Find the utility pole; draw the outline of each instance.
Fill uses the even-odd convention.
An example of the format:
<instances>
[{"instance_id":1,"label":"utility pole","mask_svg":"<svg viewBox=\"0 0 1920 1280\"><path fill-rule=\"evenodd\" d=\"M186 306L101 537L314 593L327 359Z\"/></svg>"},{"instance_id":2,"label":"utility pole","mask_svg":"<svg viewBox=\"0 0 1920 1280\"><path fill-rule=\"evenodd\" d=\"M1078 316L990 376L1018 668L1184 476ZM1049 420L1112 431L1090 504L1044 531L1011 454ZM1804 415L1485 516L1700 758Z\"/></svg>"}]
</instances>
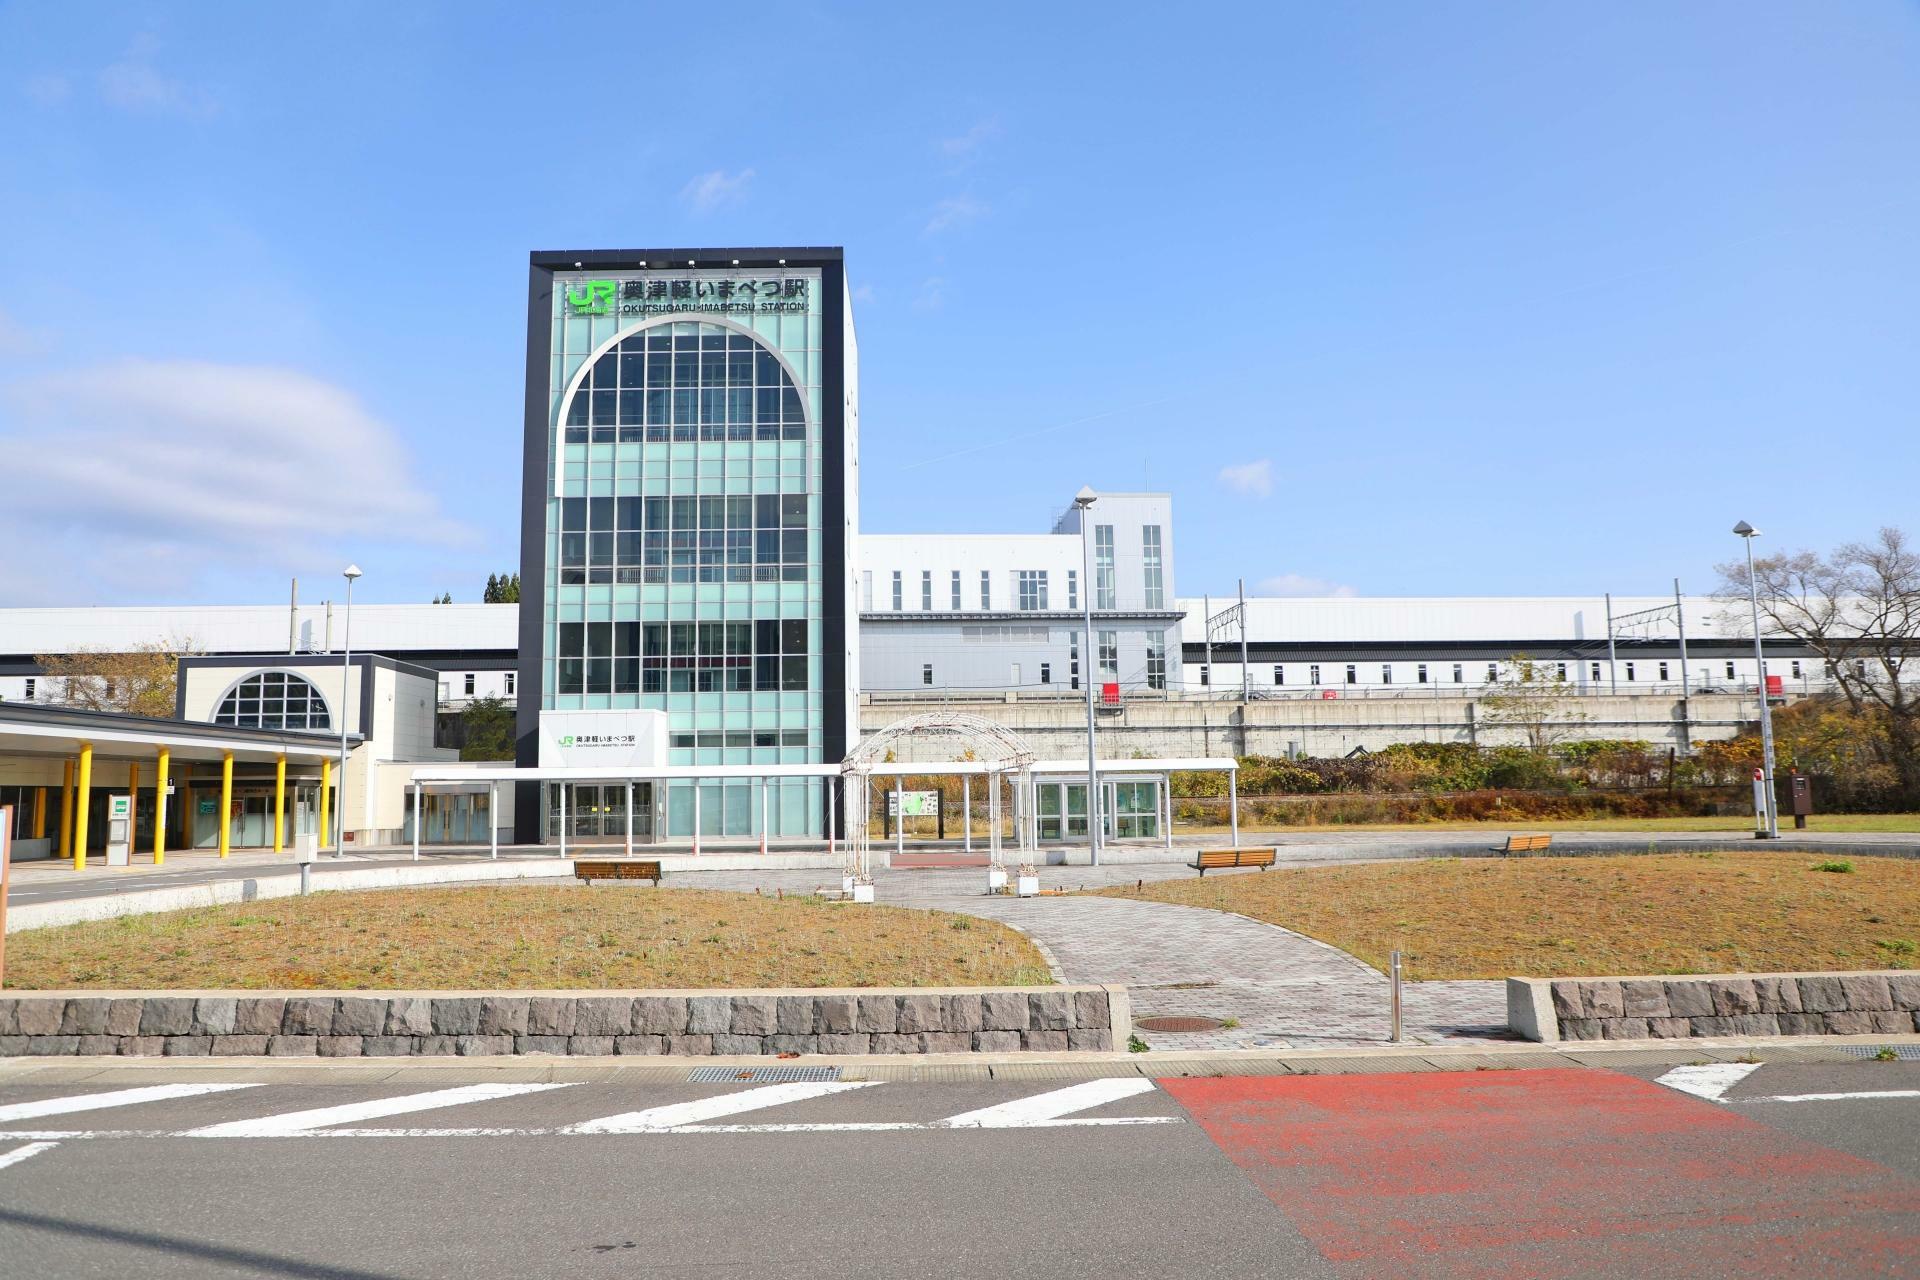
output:
<instances>
[{"instance_id":1,"label":"utility pole","mask_svg":"<svg viewBox=\"0 0 1920 1280\"><path fill-rule=\"evenodd\" d=\"M1676 576L1674 583L1675 614L1678 626L1682 693L1681 712L1682 730L1681 755L1691 755L1690 712L1690 677L1688 667L1688 654L1684 618L1684 609L1679 580Z\"/></svg>"},{"instance_id":2,"label":"utility pole","mask_svg":"<svg viewBox=\"0 0 1920 1280\"><path fill-rule=\"evenodd\" d=\"M1247 617L1243 578L1237 580L1239 619L1241 635L1241 649L1243 724L1243 749L1245 744L1244 721L1244 705L1249 701L1249 655Z\"/></svg>"},{"instance_id":3,"label":"utility pole","mask_svg":"<svg viewBox=\"0 0 1920 1280\"><path fill-rule=\"evenodd\" d=\"M1617 695L1617 672L1616 653L1611 596L1608 592L1605 597L1606 603L1607 636L1609 659L1609 692Z\"/></svg>"},{"instance_id":4,"label":"utility pole","mask_svg":"<svg viewBox=\"0 0 1920 1280\"><path fill-rule=\"evenodd\" d=\"M297 655L298 607L298 581L296 577L291 580L289 625L288 652L289 656Z\"/></svg>"}]
</instances>

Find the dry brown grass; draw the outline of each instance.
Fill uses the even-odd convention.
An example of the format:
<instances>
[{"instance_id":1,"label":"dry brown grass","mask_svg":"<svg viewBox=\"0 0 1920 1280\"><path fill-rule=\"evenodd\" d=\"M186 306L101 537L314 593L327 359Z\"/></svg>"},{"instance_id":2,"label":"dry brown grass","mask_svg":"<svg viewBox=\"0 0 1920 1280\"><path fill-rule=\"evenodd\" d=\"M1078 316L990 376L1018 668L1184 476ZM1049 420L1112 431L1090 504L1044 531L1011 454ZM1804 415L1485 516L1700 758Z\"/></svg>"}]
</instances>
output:
<instances>
[{"instance_id":1,"label":"dry brown grass","mask_svg":"<svg viewBox=\"0 0 1920 1280\"><path fill-rule=\"evenodd\" d=\"M1920 965L1920 861L1851 856L1851 874L1813 870L1826 859L1783 853L1693 855L1501 859L1447 859L1263 872L1164 882L1103 892L1237 912L1329 942L1382 969L1397 947L1410 978L1438 979L1891 968Z\"/></svg>"},{"instance_id":2,"label":"dry brown grass","mask_svg":"<svg viewBox=\"0 0 1920 1280\"><path fill-rule=\"evenodd\" d=\"M13 934L7 948L7 988L298 988L471 989L1025 985L1050 982L1046 961L1026 937L999 924L947 913L710 891L570 886L494 886L432 890L332 893L112 920Z\"/></svg>"}]
</instances>

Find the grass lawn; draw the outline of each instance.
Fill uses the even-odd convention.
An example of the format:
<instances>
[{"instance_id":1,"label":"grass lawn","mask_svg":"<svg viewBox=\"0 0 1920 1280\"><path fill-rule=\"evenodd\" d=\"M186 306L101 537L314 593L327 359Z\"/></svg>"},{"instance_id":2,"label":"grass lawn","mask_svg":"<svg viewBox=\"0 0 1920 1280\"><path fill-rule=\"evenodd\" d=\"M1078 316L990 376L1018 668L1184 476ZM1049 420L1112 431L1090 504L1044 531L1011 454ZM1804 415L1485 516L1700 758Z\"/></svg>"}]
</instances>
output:
<instances>
[{"instance_id":1,"label":"grass lawn","mask_svg":"<svg viewBox=\"0 0 1920 1280\"><path fill-rule=\"evenodd\" d=\"M1556 820L1506 818L1486 821L1456 820L1408 823L1322 823L1288 826L1265 824L1242 825L1242 832L1328 831L1431 831L1435 830L1546 831L1593 831L1750 832L1755 828L1751 814L1713 817L1607 818ZM1810 816L1808 834L1827 832L1920 833L1920 814L1835 814ZM1175 834L1194 834L1229 831L1227 824L1175 822ZM1782 833L1793 830L1791 815L1781 816Z\"/></svg>"},{"instance_id":2,"label":"grass lawn","mask_svg":"<svg viewBox=\"0 0 1920 1280\"><path fill-rule=\"evenodd\" d=\"M1045 960L1026 937L998 924L948 913L700 890L567 886L494 886L430 890L334 892L28 931L7 939L7 988L293 988L472 989L1031 985L1051 982Z\"/></svg>"},{"instance_id":3,"label":"grass lawn","mask_svg":"<svg viewBox=\"0 0 1920 1280\"><path fill-rule=\"evenodd\" d=\"M1850 874L1813 870L1823 859L1791 854L1730 852L1694 855L1496 859L1448 859L1271 871L1162 882L1102 892L1232 911L1329 942L1384 970L1390 950L1400 948L1409 978L1442 979L1903 968L1920 963L1920 860L1850 856Z\"/></svg>"}]
</instances>

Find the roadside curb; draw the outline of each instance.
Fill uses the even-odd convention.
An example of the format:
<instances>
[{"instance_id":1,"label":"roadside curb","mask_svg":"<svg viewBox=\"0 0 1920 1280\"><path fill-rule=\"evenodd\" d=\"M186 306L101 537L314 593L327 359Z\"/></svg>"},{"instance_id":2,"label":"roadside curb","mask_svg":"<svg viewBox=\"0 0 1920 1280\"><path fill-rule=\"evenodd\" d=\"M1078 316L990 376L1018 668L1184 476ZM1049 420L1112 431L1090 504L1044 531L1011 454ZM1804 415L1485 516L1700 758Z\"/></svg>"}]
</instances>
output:
<instances>
[{"instance_id":1,"label":"roadside curb","mask_svg":"<svg viewBox=\"0 0 1920 1280\"><path fill-rule=\"evenodd\" d=\"M172 1079L222 1080L241 1076L290 1081L315 1079L404 1079L409 1073L432 1071L438 1079L451 1072L487 1079L684 1083L692 1070L719 1067L748 1071L786 1066L839 1067L845 1079L896 1082L959 1082L989 1080L1078 1080L1123 1077L1152 1078L1423 1073L1559 1068L1576 1069L1746 1061L1811 1063L1859 1061L1843 1047L1920 1046L1919 1034L1579 1042L1577 1047L1512 1042L1465 1045L1383 1045L1308 1049L1122 1053L1105 1052L928 1054L914 1057L809 1055L790 1061L761 1056L646 1057L443 1057L335 1059L239 1058L20 1057L0 1059L0 1084L39 1080L114 1082L138 1081L162 1072Z\"/></svg>"}]
</instances>

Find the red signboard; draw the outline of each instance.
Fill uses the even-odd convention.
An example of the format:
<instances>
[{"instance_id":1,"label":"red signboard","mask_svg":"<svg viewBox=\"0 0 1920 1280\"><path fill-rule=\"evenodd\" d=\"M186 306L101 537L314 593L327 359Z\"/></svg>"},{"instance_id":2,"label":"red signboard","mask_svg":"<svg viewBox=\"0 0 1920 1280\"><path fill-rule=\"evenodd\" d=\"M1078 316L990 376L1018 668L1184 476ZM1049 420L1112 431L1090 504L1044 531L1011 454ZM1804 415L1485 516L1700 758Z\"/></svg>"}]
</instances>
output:
<instances>
[{"instance_id":1,"label":"red signboard","mask_svg":"<svg viewBox=\"0 0 1920 1280\"><path fill-rule=\"evenodd\" d=\"M1330 700L1337 699L1338 695L1337 690L1331 689L1323 689L1321 693L1322 700Z\"/></svg>"},{"instance_id":2,"label":"red signboard","mask_svg":"<svg viewBox=\"0 0 1920 1280\"><path fill-rule=\"evenodd\" d=\"M1784 692L1784 677L1776 675L1768 675L1765 679L1766 692L1769 697L1782 696Z\"/></svg>"},{"instance_id":3,"label":"red signboard","mask_svg":"<svg viewBox=\"0 0 1920 1280\"><path fill-rule=\"evenodd\" d=\"M1120 701L1120 685L1116 682L1104 682L1101 686L1101 698L1104 704L1117 705Z\"/></svg>"}]
</instances>

